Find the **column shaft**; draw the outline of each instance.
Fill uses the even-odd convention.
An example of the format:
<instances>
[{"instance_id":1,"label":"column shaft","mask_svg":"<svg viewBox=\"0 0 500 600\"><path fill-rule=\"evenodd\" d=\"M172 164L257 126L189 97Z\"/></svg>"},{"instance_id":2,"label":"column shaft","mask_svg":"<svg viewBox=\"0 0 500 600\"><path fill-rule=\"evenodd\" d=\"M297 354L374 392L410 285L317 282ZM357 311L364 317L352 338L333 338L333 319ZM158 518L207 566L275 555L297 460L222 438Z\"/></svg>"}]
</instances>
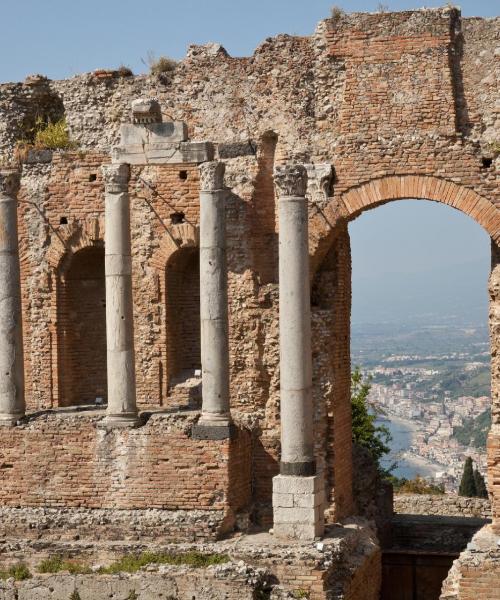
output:
<instances>
[{"instance_id":1,"label":"column shaft","mask_svg":"<svg viewBox=\"0 0 500 600\"><path fill-rule=\"evenodd\" d=\"M276 168L275 181L279 194L279 280L280 382L281 450L280 475L273 478L273 507L274 531L277 537L309 540L322 535L324 528L324 487L321 476L315 475L313 424L312 377L310 295L308 237L308 208L306 196L307 172L301 164Z\"/></svg>"},{"instance_id":2,"label":"column shaft","mask_svg":"<svg viewBox=\"0 0 500 600\"><path fill-rule=\"evenodd\" d=\"M19 175L16 170L0 170L0 425L12 425L25 414L23 345L21 307L20 272L18 244L17 217L17 193L19 186Z\"/></svg>"},{"instance_id":3,"label":"column shaft","mask_svg":"<svg viewBox=\"0 0 500 600\"><path fill-rule=\"evenodd\" d=\"M201 181L200 204L200 302L201 336L202 388L202 414L195 431L197 437L228 437L230 430L229 356L228 327L227 272L225 204L227 192L223 189L224 163L213 161L200 165Z\"/></svg>"},{"instance_id":4,"label":"column shaft","mask_svg":"<svg viewBox=\"0 0 500 600\"><path fill-rule=\"evenodd\" d=\"M137 424L134 336L131 266L130 214L128 188L129 166L124 164L114 164L102 167L106 184L105 197L105 268L106 304L107 366L108 404L105 424L113 426L133 426Z\"/></svg>"}]
</instances>

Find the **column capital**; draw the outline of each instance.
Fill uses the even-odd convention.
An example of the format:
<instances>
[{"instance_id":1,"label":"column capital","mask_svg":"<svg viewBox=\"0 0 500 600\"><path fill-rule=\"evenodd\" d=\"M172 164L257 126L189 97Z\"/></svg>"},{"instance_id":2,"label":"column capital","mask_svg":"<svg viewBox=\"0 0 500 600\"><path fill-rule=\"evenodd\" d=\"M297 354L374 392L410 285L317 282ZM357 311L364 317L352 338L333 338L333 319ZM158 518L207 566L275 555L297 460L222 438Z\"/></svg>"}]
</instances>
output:
<instances>
[{"instance_id":1,"label":"column capital","mask_svg":"<svg viewBox=\"0 0 500 600\"><path fill-rule=\"evenodd\" d=\"M307 169L301 164L289 164L287 165L277 166L274 171L274 182L278 192L278 197L303 197L306 193L308 176L307 178Z\"/></svg>"},{"instance_id":2,"label":"column capital","mask_svg":"<svg viewBox=\"0 0 500 600\"><path fill-rule=\"evenodd\" d=\"M199 165L200 177L200 191L214 191L223 189L224 185L225 163L220 161L207 161L209 162L204 162Z\"/></svg>"},{"instance_id":3,"label":"column capital","mask_svg":"<svg viewBox=\"0 0 500 600\"><path fill-rule=\"evenodd\" d=\"M128 183L130 175L130 168L128 164L124 163L116 163L114 164L109 164L101 166L101 172L103 176L106 193L122 193L128 191Z\"/></svg>"},{"instance_id":4,"label":"column capital","mask_svg":"<svg viewBox=\"0 0 500 600\"><path fill-rule=\"evenodd\" d=\"M20 186L20 174L17 169L7 168L0 168L0 194L5 196L16 197Z\"/></svg>"}]
</instances>

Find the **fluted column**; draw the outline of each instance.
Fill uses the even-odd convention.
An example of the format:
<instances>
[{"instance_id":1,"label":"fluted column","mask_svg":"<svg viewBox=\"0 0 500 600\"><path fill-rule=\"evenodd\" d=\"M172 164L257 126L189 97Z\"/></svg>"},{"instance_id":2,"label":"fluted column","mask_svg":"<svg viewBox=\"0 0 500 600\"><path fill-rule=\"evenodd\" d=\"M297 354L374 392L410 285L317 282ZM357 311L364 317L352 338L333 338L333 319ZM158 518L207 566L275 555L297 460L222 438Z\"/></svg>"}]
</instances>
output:
<instances>
[{"instance_id":1,"label":"fluted column","mask_svg":"<svg viewBox=\"0 0 500 600\"><path fill-rule=\"evenodd\" d=\"M0 169L0 425L14 425L25 413L23 345L21 307L20 274L17 223L17 195L20 177L17 170L7 169Z\"/></svg>"},{"instance_id":2,"label":"fluted column","mask_svg":"<svg viewBox=\"0 0 500 600\"><path fill-rule=\"evenodd\" d=\"M311 326L308 237L308 206L306 197L307 171L303 165L289 165L275 168L274 178L279 198L279 297L280 365L280 396L281 452L280 475L273 479L273 497L274 531L278 536L302 539L311 539L323 533L323 514L324 490L316 471L314 456L312 386Z\"/></svg>"},{"instance_id":3,"label":"fluted column","mask_svg":"<svg viewBox=\"0 0 500 600\"><path fill-rule=\"evenodd\" d=\"M225 165L217 160L200 164L200 302L201 336L202 390L202 412L201 417L193 432L196 437L214 439L229 437L231 429L229 390L228 306L227 285L226 233L225 202L227 194L223 184Z\"/></svg>"},{"instance_id":4,"label":"fluted column","mask_svg":"<svg viewBox=\"0 0 500 600\"><path fill-rule=\"evenodd\" d=\"M106 298L107 373L108 401L106 418L104 422L106 426L117 427L134 426L138 424L136 400L135 362L131 262L130 213L128 188L129 166L125 164L110 164L102 167L105 185L105 276Z\"/></svg>"}]
</instances>

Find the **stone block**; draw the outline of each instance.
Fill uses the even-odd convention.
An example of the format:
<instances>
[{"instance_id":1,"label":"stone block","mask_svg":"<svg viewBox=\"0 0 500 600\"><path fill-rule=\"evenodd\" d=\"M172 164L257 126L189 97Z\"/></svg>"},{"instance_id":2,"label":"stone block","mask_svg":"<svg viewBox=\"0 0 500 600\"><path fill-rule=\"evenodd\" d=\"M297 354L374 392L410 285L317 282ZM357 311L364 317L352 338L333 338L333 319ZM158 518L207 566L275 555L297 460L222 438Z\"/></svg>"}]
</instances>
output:
<instances>
[{"instance_id":1,"label":"stone block","mask_svg":"<svg viewBox=\"0 0 500 600\"><path fill-rule=\"evenodd\" d=\"M308 477L294 476L278 475L273 478L273 493L280 493L303 494L311 494L319 492L323 483L319 475Z\"/></svg>"},{"instance_id":2,"label":"stone block","mask_svg":"<svg viewBox=\"0 0 500 600\"><path fill-rule=\"evenodd\" d=\"M294 494L293 499L294 503L293 506L300 508L313 508L322 506L325 502L325 497L324 490L320 490L319 492L312 494ZM273 504L274 507L274 501Z\"/></svg>"},{"instance_id":3,"label":"stone block","mask_svg":"<svg viewBox=\"0 0 500 600\"><path fill-rule=\"evenodd\" d=\"M320 506L310 508L288 507L273 507L274 523L316 523L320 518Z\"/></svg>"},{"instance_id":4,"label":"stone block","mask_svg":"<svg viewBox=\"0 0 500 600\"><path fill-rule=\"evenodd\" d=\"M278 493L273 493L272 501L273 507L290 507L290 508L294 506L294 494Z\"/></svg>"},{"instance_id":5,"label":"stone block","mask_svg":"<svg viewBox=\"0 0 500 600\"><path fill-rule=\"evenodd\" d=\"M143 124L123 124L120 129L120 133L121 137L120 146L125 147L133 145L144 145L148 144L182 142L187 140L187 125L182 121L175 121L171 122L167 122Z\"/></svg>"},{"instance_id":6,"label":"stone block","mask_svg":"<svg viewBox=\"0 0 500 600\"><path fill-rule=\"evenodd\" d=\"M159 164L170 164L199 163L212 160L214 155L214 151L213 144L206 142L165 142L163 143L154 143L142 145L136 144L125 146L117 146L112 149L112 160L116 163L127 163L132 165Z\"/></svg>"},{"instance_id":7,"label":"stone block","mask_svg":"<svg viewBox=\"0 0 500 600\"><path fill-rule=\"evenodd\" d=\"M275 536L281 539L294 539L308 541L323 536L324 526L323 520L315 523L275 523L273 528Z\"/></svg>"}]
</instances>

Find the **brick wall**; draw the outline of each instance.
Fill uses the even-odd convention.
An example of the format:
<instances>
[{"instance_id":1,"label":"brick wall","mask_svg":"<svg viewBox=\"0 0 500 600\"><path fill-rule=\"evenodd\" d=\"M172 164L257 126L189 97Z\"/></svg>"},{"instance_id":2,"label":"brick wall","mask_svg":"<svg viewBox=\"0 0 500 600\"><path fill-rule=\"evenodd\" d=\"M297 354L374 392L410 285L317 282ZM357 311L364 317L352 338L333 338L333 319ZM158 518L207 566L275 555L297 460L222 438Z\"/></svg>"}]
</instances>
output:
<instances>
[{"instance_id":1,"label":"brick wall","mask_svg":"<svg viewBox=\"0 0 500 600\"><path fill-rule=\"evenodd\" d=\"M96 426L102 416L80 413L71 415L62 413L33 417L24 425L12 429L4 428L0 431L0 503L4 506L109 508L126 509L141 509L150 508L223 511L231 523L231 515L247 506L250 496L250 462L248 433L239 429L234 440L210 441L193 440L189 434L196 414L154 414L145 425L136 429L107 431Z\"/></svg>"},{"instance_id":2,"label":"brick wall","mask_svg":"<svg viewBox=\"0 0 500 600\"><path fill-rule=\"evenodd\" d=\"M264 41L251 58L234 58L209 48L194 47L166 82L144 77L98 79L89 73L66 81L1 85L0 116L5 126L0 133L0 154L11 156L24 122L50 102L63 110L78 150L24 163L19 209L27 394L30 411L64 403L58 311L59 278L81 249L103 244L103 186L98 167L109 160L111 146L117 143L120 123L129 121L130 99L155 93L168 117L186 121L191 139L210 140L226 150L227 185L231 190L227 205L230 323L231 409L254 429L252 474L255 496L260 506L268 505L271 476L276 472L279 453L279 363L275 201L271 176L272 166L291 160L332 164L336 173L332 188L310 204L311 275L314 282L324 280L323 299L327 307L313 309L315 368L314 388L318 462L325 473L331 501L350 510L350 458L348 401L348 283L349 255L347 241L336 241L345 222L380 204L409 197L440 201L464 212L480 223L497 242L499 238L498 158L491 146L500 136L494 108L498 92L498 19L461 19L455 8L397 13L349 14L322 21L311 37L280 36ZM196 164L133 166L129 190L131 195L135 342L139 407L174 406L178 391L170 378L166 266L177 251L197 248L199 178ZM496 305L500 294L492 289L493 407L494 429L489 441L489 484L494 500L493 512L498 520L498 428L499 420ZM174 214L184 213L184 223L173 223Z\"/></svg>"}]
</instances>

